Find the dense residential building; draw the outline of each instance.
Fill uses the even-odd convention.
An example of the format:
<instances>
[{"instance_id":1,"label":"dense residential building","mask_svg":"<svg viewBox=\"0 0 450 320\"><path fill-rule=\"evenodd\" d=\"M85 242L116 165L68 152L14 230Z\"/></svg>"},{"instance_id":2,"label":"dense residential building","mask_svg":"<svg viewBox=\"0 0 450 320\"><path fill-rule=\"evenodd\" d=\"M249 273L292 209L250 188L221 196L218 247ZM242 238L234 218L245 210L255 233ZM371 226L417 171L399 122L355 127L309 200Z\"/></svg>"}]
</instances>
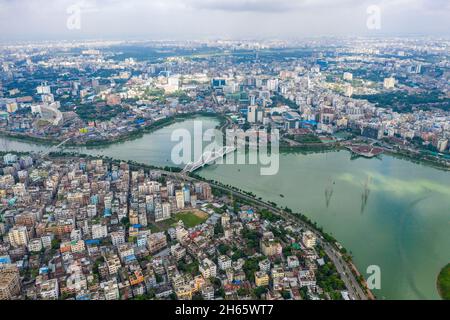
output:
<instances>
[{"instance_id":1,"label":"dense residential building","mask_svg":"<svg viewBox=\"0 0 450 320\"><path fill-rule=\"evenodd\" d=\"M110 162L95 159L67 158L44 159L36 155L26 166L29 173L45 173L44 178L53 181L50 192L40 181L33 182L30 174L24 176L25 193L17 193L13 206L17 211L15 220L9 205L3 218L5 240L10 244L4 251L7 255L0 256L0 289L2 299L22 298L57 299L129 299L145 296L164 299L173 294L179 299L193 299L195 295L208 299L224 298L229 294L234 296L253 287L266 287L273 293L283 289L300 292L293 278L306 264L313 270L319 268L315 248L318 244L314 234L306 229L303 233L293 222L279 218L269 226L259 209L230 199L225 195L213 197L211 184L203 182L193 182L182 180L165 182L167 173L161 170L132 169L125 162ZM302 254L285 255L283 249L292 245L273 234L280 228L292 230L287 234L291 240L304 245ZM300 274L298 279L309 291L312 298L321 294L315 281L315 272ZM22 270L25 276L37 275L30 281L22 282L17 268L9 267L13 261L27 261L27 267ZM4 179L5 196L11 193L17 181ZM29 212L43 212L34 219L25 219L24 208ZM220 279L223 295L218 293L211 283ZM170 208L178 203L183 209L172 214ZM257 269L247 270L246 260L250 260ZM258 239L260 245L255 247L249 235ZM20 161L19 157L8 157L8 161ZM291 277L291 283L283 282L286 276ZM141 216L150 217L145 225ZM282 264L273 265L270 259L274 259ZM156 213L159 206L162 213ZM26 225L16 225L17 221Z\"/></svg>"},{"instance_id":2,"label":"dense residential building","mask_svg":"<svg viewBox=\"0 0 450 320\"><path fill-rule=\"evenodd\" d=\"M76 156L78 148L122 141L189 117L201 115L219 117L221 131L235 133L233 148L241 146L255 147L254 142L263 143L269 132L279 132L279 139L265 142L289 150L348 150L352 157L380 157L384 153L427 162L446 170L450 165L450 134L448 40L403 38L391 39L350 38L332 42L324 39L293 41L212 40L185 42L96 42L0 45L0 133L2 137L0 163L0 293L2 299L171 299L242 299L253 298L280 299L358 299L364 296L352 273L336 271L335 263L349 257L338 244L283 206L274 209L274 204L247 191L201 177L183 167L172 168L167 156L165 169L101 157ZM326 209L333 201L333 188L343 180L361 187L361 211L369 199L371 178L361 182L351 176L339 177L330 173L330 182L324 188ZM47 152L13 152L8 138L58 142ZM154 60L138 59L115 49L124 46L151 48L161 56ZM6 264L16 266L19 272L1 272ZM428 183L422 190L445 190ZM75 152L70 156L62 154L67 150ZM295 170L287 173L296 179ZM334 285L325 285L327 279Z\"/></svg>"},{"instance_id":3,"label":"dense residential building","mask_svg":"<svg viewBox=\"0 0 450 320\"><path fill-rule=\"evenodd\" d=\"M15 266L10 265L5 267L0 267L0 300L8 300L19 295L21 290L20 285L20 280L19 271Z\"/></svg>"},{"instance_id":4,"label":"dense residential building","mask_svg":"<svg viewBox=\"0 0 450 320\"><path fill-rule=\"evenodd\" d=\"M11 244L12 245L17 247L18 246L25 246L27 245L29 241L28 232L27 228L24 226L16 226L11 229L8 234L8 239Z\"/></svg>"}]
</instances>

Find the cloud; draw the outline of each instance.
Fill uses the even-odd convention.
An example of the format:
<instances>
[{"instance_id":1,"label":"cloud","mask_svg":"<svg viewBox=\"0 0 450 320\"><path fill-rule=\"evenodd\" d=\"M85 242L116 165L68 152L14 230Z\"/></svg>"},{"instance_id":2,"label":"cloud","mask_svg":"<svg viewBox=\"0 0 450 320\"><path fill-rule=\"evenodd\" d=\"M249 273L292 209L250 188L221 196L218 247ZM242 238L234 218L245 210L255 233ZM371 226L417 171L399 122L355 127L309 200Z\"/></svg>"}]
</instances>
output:
<instances>
[{"instance_id":1,"label":"cloud","mask_svg":"<svg viewBox=\"0 0 450 320\"><path fill-rule=\"evenodd\" d=\"M366 25L367 14L366 10L369 5L379 5L382 9L382 33L391 35L411 33L448 35L450 28L449 0L126 0L0 0L0 39L58 37L62 38L81 37L108 37L121 38L137 35L150 38L162 38L187 39L207 37L248 38L281 38L324 35L336 36L349 35L366 35L368 31ZM76 31L65 28L68 16L67 7L79 3L82 10L82 28Z\"/></svg>"},{"instance_id":2,"label":"cloud","mask_svg":"<svg viewBox=\"0 0 450 320\"><path fill-rule=\"evenodd\" d=\"M298 0L218 0L170 0L167 2L176 2L185 4L186 7L202 10L227 11L234 12L257 12L272 13L276 14L282 12L313 9L326 7L331 8L339 6L342 7L349 7L362 4L367 0Z\"/></svg>"},{"instance_id":3,"label":"cloud","mask_svg":"<svg viewBox=\"0 0 450 320\"><path fill-rule=\"evenodd\" d=\"M446 196L450 196L450 186L425 179L416 179L407 181L392 177L379 174L375 172L371 172L367 174L372 178L372 182L370 185L370 190L384 192L401 196L422 195L430 193L439 193ZM339 180L343 181L358 187L363 187L365 180L354 174L348 173L342 173L335 178Z\"/></svg>"}]
</instances>

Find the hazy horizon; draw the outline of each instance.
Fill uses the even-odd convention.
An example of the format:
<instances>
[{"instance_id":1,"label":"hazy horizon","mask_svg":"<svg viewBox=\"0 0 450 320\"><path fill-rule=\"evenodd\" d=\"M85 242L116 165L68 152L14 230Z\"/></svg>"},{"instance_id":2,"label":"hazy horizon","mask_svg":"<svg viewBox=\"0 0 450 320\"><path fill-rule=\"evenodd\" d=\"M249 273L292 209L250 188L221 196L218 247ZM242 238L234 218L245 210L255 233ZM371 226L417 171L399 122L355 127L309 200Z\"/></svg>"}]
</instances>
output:
<instances>
[{"instance_id":1,"label":"hazy horizon","mask_svg":"<svg viewBox=\"0 0 450 320\"><path fill-rule=\"evenodd\" d=\"M126 1L110 0L50 0L46 1L34 0L0 0L0 41L84 40L91 39L105 39L155 40L170 39L174 40L243 39L281 39L285 40L309 37L344 36L425 36L446 37L450 35L450 1L446 0L257 0L133 0ZM379 25L375 28L368 28L367 21L376 14L379 9Z\"/></svg>"}]
</instances>

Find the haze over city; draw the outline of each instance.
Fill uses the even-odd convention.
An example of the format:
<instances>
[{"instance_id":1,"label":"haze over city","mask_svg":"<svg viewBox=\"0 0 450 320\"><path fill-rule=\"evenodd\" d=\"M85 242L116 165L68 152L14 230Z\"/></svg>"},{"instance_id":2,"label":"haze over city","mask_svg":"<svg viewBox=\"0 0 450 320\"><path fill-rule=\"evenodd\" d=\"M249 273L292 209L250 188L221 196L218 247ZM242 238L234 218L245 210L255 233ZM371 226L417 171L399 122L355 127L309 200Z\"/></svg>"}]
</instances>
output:
<instances>
[{"instance_id":1,"label":"haze over city","mask_svg":"<svg viewBox=\"0 0 450 320\"><path fill-rule=\"evenodd\" d=\"M443 0L283 0L276 1L270 0L152 0L148 1L140 0L123 1L113 0L51 0L47 1L31 0L0 0L0 41L21 40L49 40L99 38L106 39L142 38L151 39L172 39L176 40L222 38L243 39L248 38L259 39L274 38L285 39L314 36L373 36L422 35L447 36L450 29L450 18L449 1ZM373 30L367 28L367 9L371 6L378 6L381 14L381 24L379 29ZM80 28L71 29L67 28L67 20L74 7L80 9Z\"/></svg>"}]
</instances>

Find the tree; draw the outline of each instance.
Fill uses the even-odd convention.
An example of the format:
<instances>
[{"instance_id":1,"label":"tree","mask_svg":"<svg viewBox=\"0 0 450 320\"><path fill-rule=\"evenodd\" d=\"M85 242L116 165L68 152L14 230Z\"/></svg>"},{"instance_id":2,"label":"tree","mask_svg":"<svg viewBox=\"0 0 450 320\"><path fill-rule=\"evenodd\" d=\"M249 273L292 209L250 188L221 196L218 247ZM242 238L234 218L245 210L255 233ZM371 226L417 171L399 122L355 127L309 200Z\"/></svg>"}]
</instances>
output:
<instances>
[{"instance_id":1,"label":"tree","mask_svg":"<svg viewBox=\"0 0 450 320\"><path fill-rule=\"evenodd\" d=\"M260 298L262 294L263 294L267 293L267 289L268 288L261 286L254 288L254 295L258 298Z\"/></svg>"},{"instance_id":2,"label":"tree","mask_svg":"<svg viewBox=\"0 0 450 320\"><path fill-rule=\"evenodd\" d=\"M238 296L244 296L248 295L248 289L244 288L245 287L240 287L237 291Z\"/></svg>"},{"instance_id":3,"label":"tree","mask_svg":"<svg viewBox=\"0 0 450 320\"><path fill-rule=\"evenodd\" d=\"M253 282L255 278L255 272L258 271L259 267L259 261L262 259L260 258L251 258L246 260L243 267L243 271L245 272L247 279L248 279Z\"/></svg>"},{"instance_id":4,"label":"tree","mask_svg":"<svg viewBox=\"0 0 450 320\"><path fill-rule=\"evenodd\" d=\"M300 294L303 300L309 300L308 291L307 287L301 287L300 290Z\"/></svg>"},{"instance_id":5,"label":"tree","mask_svg":"<svg viewBox=\"0 0 450 320\"><path fill-rule=\"evenodd\" d=\"M217 291L218 296L222 296L220 297L225 298L225 292L223 288L219 288Z\"/></svg>"},{"instance_id":6,"label":"tree","mask_svg":"<svg viewBox=\"0 0 450 320\"><path fill-rule=\"evenodd\" d=\"M127 229L130 225L129 219L128 217L124 217L121 219L121 223L127 227Z\"/></svg>"},{"instance_id":7,"label":"tree","mask_svg":"<svg viewBox=\"0 0 450 320\"><path fill-rule=\"evenodd\" d=\"M225 233L224 232L223 227L220 223L216 223L218 224L215 224L214 229L214 234L217 235Z\"/></svg>"},{"instance_id":8,"label":"tree","mask_svg":"<svg viewBox=\"0 0 450 320\"><path fill-rule=\"evenodd\" d=\"M283 290L282 292L281 290L281 294L283 298L283 299L287 300L291 298L290 292L285 290Z\"/></svg>"},{"instance_id":9,"label":"tree","mask_svg":"<svg viewBox=\"0 0 450 320\"><path fill-rule=\"evenodd\" d=\"M51 246L53 250L58 250L60 247L60 241L58 239L54 238L51 242Z\"/></svg>"},{"instance_id":10,"label":"tree","mask_svg":"<svg viewBox=\"0 0 450 320\"><path fill-rule=\"evenodd\" d=\"M232 260L235 261L236 261L240 258L246 257L245 256L245 255L243 251L238 249L238 250L235 251L231 257Z\"/></svg>"},{"instance_id":11,"label":"tree","mask_svg":"<svg viewBox=\"0 0 450 320\"><path fill-rule=\"evenodd\" d=\"M224 244L220 244L217 248L219 252L221 255L225 255L230 249L230 247L228 245Z\"/></svg>"},{"instance_id":12,"label":"tree","mask_svg":"<svg viewBox=\"0 0 450 320\"><path fill-rule=\"evenodd\" d=\"M192 296L192 300L204 300L202 295L198 292L196 293Z\"/></svg>"}]
</instances>

